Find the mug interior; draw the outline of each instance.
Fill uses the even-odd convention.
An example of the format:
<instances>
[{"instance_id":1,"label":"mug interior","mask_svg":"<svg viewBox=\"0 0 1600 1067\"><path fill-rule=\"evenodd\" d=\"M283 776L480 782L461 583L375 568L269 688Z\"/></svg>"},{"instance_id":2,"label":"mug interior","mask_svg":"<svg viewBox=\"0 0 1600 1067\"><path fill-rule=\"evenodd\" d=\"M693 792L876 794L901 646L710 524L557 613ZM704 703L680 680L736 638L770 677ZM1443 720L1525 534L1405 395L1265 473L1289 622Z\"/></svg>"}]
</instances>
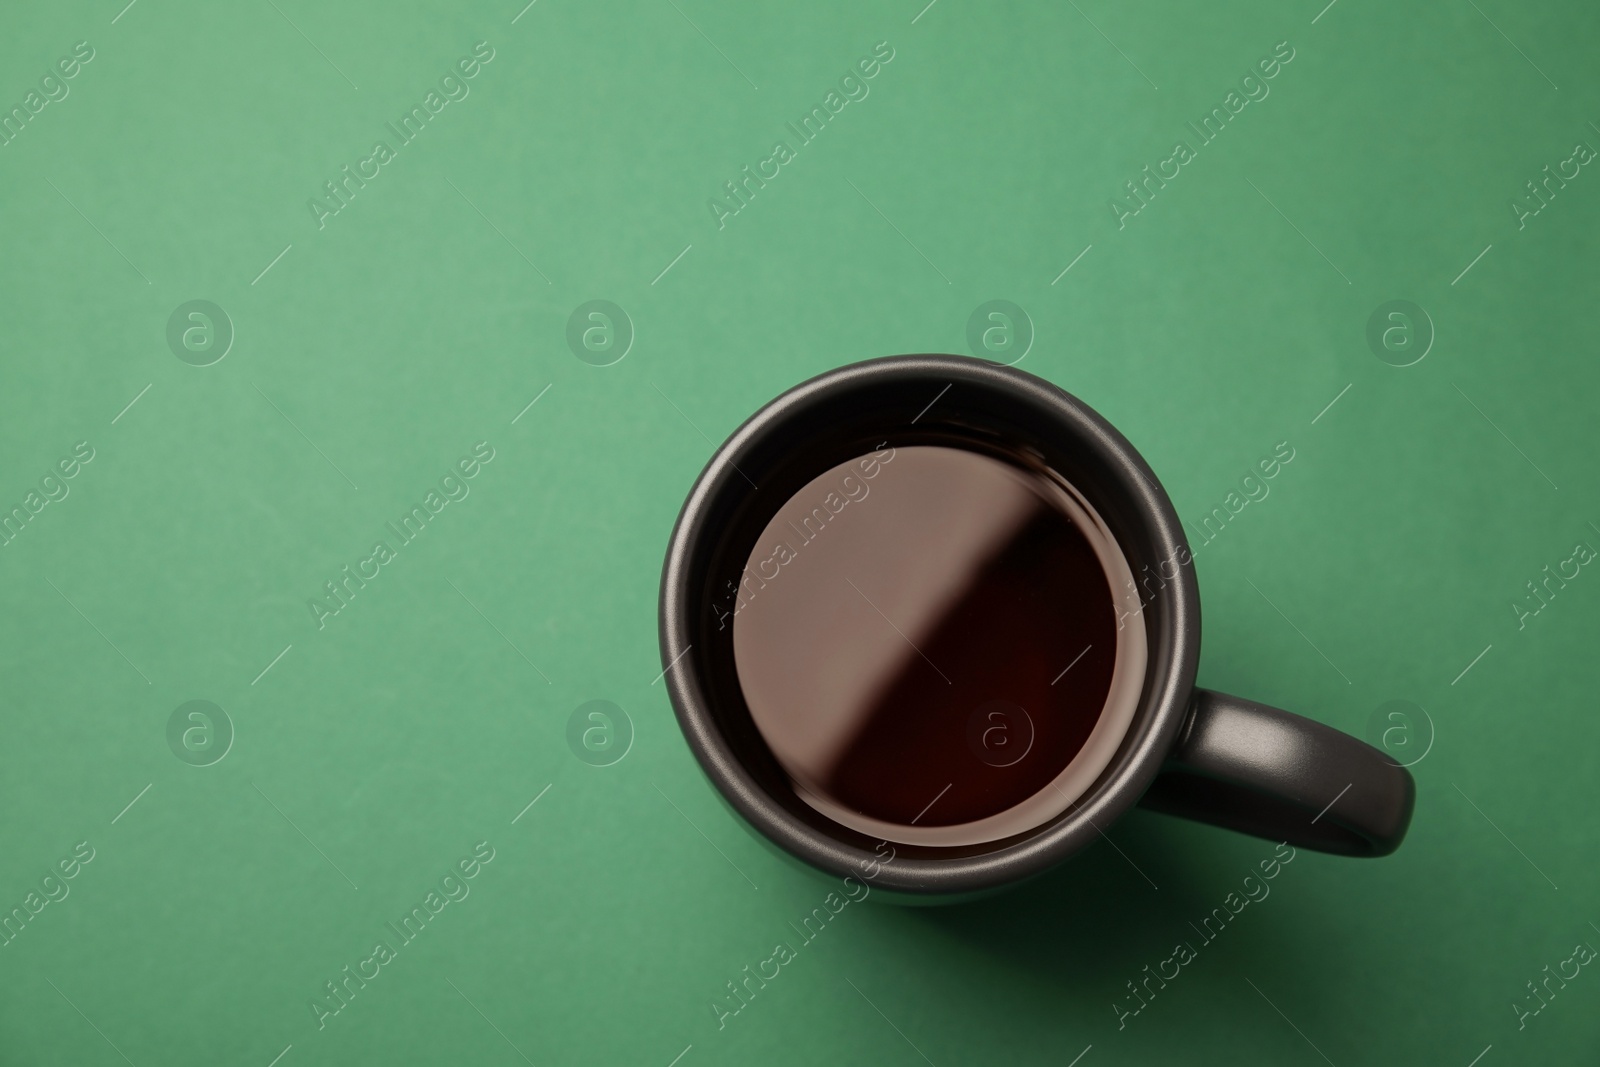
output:
<instances>
[{"instance_id":1,"label":"mug interior","mask_svg":"<svg viewBox=\"0 0 1600 1067\"><path fill-rule=\"evenodd\" d=\"M890 843L949 847L984 843L1024 833L1066 811L1111 761L1136 712L1148 659L1143 625L1120 625L1139 613L1136 583L1120 548L1092 506L1054 472L999 461L971 450L912 446L886 449L834 468L793 497L764 528L731 601L719 607L719 624L731 625L741 689L755 722L801 798L833 821Z\"/></svg>"}]
</instances>

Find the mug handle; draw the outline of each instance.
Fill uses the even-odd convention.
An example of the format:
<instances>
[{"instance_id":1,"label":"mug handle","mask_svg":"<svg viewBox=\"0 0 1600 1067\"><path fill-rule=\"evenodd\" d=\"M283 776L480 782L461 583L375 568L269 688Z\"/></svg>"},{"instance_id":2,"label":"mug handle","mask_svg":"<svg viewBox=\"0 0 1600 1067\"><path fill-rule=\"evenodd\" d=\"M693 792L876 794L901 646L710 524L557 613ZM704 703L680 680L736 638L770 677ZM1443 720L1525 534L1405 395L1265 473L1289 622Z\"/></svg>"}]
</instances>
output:
<instances>
[{"instance_id":1,"label":"mug handle","mask_svg":"<svg viewBox=\"0 0 1600 1067\"><path fill-rule=\"evenodd\" d=\"M1396 850L1405 835L1414 807L1415 783L1409 771L1381 751L1352 736L1292 713L1197 687L1184 724L1162 770L1139 804L1144 807L1312 850L1351 856L1384 856Z\"/></svg>"}]
</instances>

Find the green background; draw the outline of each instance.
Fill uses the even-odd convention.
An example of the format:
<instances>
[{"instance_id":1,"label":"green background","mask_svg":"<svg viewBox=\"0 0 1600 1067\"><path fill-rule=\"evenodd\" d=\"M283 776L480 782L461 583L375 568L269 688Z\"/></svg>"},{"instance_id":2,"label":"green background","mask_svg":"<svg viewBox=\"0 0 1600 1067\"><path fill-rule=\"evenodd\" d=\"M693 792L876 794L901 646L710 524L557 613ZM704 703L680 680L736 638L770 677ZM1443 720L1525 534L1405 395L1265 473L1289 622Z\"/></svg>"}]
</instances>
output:
<instances>
[{"instance_id":1,"label":"green background","mask_svg":"<svg viewBox=\"0 0 1600 1067\"><path fill-rule=\"evenodd\" d=\"M96 855L0 954L0 1062L22 1064L672 1063L980 1063L1409 1064L1594 1063L1600 1055L1600 975L1586 969L1519 1030L1526 983L1600 937L1597 801L1600 580L1586 568L1521 629L1511 604L1581 541L1600 549L1594 321L1600 179L1588 165L1520 230L1509 201L1582 142L1600 147L1600 11L1583 4L1162 3L722 5L702 1L354 4L11 3L0 16L0 105L9 110L80 40L96 55L0 154L0 505L10 510L81 440L96 457L0 551L4 691L0 909L15 908L80 840ZM746 836L719 804L682 742L658 677L655 604L661 555L679 504L716 442L783 388L840 363L897 352L966 352L967 316L991 298L1022 306L1036 336L1020 365L1087 399L1140 447L1192 525L1283 440L1296 457L1197 557L1206 616L1200 681L1366 735L1385 701L1415 705L1388 739L1419 780L1412 835L1396 856L1368 863L1304 853L1157 1000L1119 1032L1113 1003L1273 850L1268 843L1136 811L1077 861L1001 899L940 910L851 905L723 1030L709 1006L829 891ZM481 440L496 451L470 488L321 630L306 605ZM306 205L481 40L495 59L323 229ZM722 230L706 203L883 40L895 58ZM322 1030L309 1003L482 840L496 858ZM1283 40L1296 55L1213 143L1120 229L1110 203ZM567 317L592 298L620 304L637 334L624 360L597 368L568 350ZM1396 368L1368 349L1368 316L1396 298L1424 307L1437 334L1421 362ZM196 298L220 304L237 334L225 359L197 368L168 348L167 318ZM193 698L225 708L236 735L222 761L195 768L168 747L167 720ZM589 766L566 743L568 716L593 698L624 708L635 738L620 763Z\"/></svg>"}]
</instances>

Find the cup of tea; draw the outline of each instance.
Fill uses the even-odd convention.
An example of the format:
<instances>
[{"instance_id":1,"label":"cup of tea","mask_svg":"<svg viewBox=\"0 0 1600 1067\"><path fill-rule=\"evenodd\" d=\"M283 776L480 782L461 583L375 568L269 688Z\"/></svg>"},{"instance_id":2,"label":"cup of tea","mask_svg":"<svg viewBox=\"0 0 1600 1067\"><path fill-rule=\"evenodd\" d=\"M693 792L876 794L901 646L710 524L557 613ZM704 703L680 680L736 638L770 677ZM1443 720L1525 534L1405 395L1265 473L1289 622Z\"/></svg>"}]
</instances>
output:
<instances>
[{"instance_id":1,"label":"cup of tea","mask_svg":"<svg viewBox=\"0 0 1600 1067\"><path fill-rule=\"evenodd\" d=\"M660 593L660 644L667 688L687 743L724 802L761 839L825 876L870 876L878 894L907 903L940 903L995 891L1042 872L1089 845L1135 804L1293 845L1350 856L1384 856L1402 841L1416 791L1409 771L1363 741L1289 712L1196 687L1201 612L1191 553L1172 503L1143 459L1120 433L1081 400L1026 372L962 357L927 355L876 359L835 369L787 391L752 416L713 455L687 497L668 546Z\"/></svg>"}]
</instances>

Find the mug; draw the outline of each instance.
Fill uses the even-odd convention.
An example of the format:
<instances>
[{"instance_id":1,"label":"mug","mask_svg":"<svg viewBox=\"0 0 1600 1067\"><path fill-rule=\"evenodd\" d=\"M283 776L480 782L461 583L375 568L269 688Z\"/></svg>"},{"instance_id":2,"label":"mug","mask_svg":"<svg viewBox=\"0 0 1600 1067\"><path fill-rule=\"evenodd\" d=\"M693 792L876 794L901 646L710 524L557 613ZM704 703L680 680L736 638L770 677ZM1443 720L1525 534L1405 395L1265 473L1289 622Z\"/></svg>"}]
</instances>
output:
<instances>
[{"instance_id":1,"label":"mug","mask_svg":"<svg viewBox=\"0 0 1600 1067\"><path fill-rule=\"evenodd\" d=\"M870 878L879 894L901 903L943 903L988 894L1042 873L1086 847L1135 804L1291 845L1348 856L1381 856L1398 848L1410 821L1416 791L1410 772L1361 740L1289 712L1196 687L1201 613L1192 559L1177 512L1147 464L1122 435L1082 401L1037 376L984 361L942 354L879 358L834 369L787 391L749 418L712 456L685 500L666 551L659 601L660 653L668 692L690 750L726 805L756 837L824 876ZM947 845L895 842L828 816L804 798L758 727L741 687L725 599L741 580L759 536L793 495L822 473L874 451L923 445L962 449L1048 468L1078 492L1114 540L1138 582L1134 609L1118 621L1143 629L1144 674L1126 731L1096 777L1061 811L1038 825L997 839Z\"/></svg>"}]
</instances>

